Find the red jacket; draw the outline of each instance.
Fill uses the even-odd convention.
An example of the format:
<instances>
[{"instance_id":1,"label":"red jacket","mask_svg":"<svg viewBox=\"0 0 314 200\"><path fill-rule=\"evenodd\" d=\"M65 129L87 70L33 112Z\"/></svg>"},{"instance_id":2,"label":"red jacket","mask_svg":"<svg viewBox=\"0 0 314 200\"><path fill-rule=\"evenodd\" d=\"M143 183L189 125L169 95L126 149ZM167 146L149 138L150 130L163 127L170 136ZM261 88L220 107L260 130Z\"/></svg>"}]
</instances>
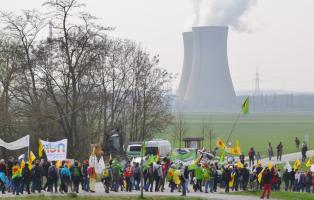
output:
<instances>
[{"instance_id":1,"label":"red jacket","mask_svg":"<svg viewBox=\"0 0 314 200\"><path fill-rule=\"evenodd\" d=\"M131 167L129 167L125 170L124 175L126 177L132 177L133 175L133 171Z\"/></svg>"}]
</instances>

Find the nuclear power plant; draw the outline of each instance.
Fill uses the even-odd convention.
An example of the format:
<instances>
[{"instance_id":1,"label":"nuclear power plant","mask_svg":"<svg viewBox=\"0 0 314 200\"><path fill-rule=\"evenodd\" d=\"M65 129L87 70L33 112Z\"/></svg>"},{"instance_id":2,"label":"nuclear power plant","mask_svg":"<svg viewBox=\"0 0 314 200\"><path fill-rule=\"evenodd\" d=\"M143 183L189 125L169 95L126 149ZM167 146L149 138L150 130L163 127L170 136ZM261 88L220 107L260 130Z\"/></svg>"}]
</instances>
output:
<instances>
[{"instance_id":1,"label":"nuclear power plant","mask_svg":"<svg viewBox=\"0 0 314 200\"><path fill-rule=\"evenodd\" d=\"M238 111L247 95L241 96L236 96L233 85L229 69L227 50L228 27L218 26L206 26L202 27L193 27L191 32L183 32L184 56L180 83L176 95L176 110L178 111L209 112L207 111L230 112ZM250 112L285 112L314 111L314 94L290 94L286 93L276 94L264 94L255 92L250 98Z\"/></svg>"},{"instance_id":2,"label":"nuclear power plant","mask_svg":"<svg viewBox=\"0 0 314 200\"><path fill-rule=\"evenodd\" d=\"M180 110L209 111L218 111L229 110L235 107L236 103L236 96L230 74L228 63L227 49L228 27L218 26L207 26L203 27L193 27L191 32L183 32L184 52L184 59L181 79L177 94L177 106Z\"/></svg>"}]
</instances>

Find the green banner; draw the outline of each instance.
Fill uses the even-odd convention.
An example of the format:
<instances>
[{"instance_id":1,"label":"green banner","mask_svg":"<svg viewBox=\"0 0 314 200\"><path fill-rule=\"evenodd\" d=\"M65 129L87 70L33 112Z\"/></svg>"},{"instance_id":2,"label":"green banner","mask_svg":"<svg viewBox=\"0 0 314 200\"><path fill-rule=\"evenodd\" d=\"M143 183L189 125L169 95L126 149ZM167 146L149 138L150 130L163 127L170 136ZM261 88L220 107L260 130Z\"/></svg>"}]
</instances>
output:
<instances>
[{"instance_id":1,"label":"green banner","mask_svg":"<svg viewBox=\"0 0 314 200\"><path fill-rule=\"evenodd\" d=\"M176 164L183 163L185 165L189 165L193 163L196 158L197 158L196 153L195 151L190 151L182 153L178 153L177 151L172 151L171 156L171 161L175 163Z\"/></svg>"}]
</instances>

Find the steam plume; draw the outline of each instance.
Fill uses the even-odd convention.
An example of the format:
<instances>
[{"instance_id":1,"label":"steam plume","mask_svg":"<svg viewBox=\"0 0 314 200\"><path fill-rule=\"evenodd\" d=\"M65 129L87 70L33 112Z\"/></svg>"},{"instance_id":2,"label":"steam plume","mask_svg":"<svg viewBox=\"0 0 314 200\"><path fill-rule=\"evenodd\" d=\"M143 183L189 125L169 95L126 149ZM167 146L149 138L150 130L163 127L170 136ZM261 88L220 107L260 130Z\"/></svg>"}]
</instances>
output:
<instances>
[{"instance_id":1,"label":"steam plume","mask_svg":"<svg viewBox=\"0 0 314 200\"><path fill-rule=\"evenodd\" d=\"M250 9L254 5L256 4L257 0L191 0L192 6L192 13L188 20L187 24L186 29L190 30L192 26L231 26L239 31L247 30L246 24L241 19Z\"/></svg>"}]
</instances>

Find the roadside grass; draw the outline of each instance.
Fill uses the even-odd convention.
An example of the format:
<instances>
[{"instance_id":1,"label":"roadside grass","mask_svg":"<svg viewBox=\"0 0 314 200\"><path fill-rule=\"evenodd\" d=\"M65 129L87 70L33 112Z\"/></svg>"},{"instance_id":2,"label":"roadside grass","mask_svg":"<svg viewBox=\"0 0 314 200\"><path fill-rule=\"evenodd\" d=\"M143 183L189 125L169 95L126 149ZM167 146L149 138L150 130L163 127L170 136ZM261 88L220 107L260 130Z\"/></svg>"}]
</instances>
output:
<instances>
[{"instance_id":1,"label":"roadside grass","mask_svg":"<svg viewBox=\"0 0 314 200\"><path fill-rule=\"evenodd\" d=\"M308 157L305 162L302 162L298 169L299 170L303 171L304 172L308 171L309 169L306 165L306 163L308 159ZM287 163L281 163L276 165L278 169L281 169L283 171L286 164ZM292 168L294 164L294 161L290 161L292 162L289 162L291 166ZM314 157L311 157L312 161L314 160Z\"/></svg>"},{"instance_id":2,"label":"roadside grass","mask_svg":"<svg viewBox=\"0 0 314 200\"><path fill-rule=\"evenodd\" d=\"M231 139L234 142L239 139L242 151L246 157L250 146L255 148L256 152L260 152L260 154L266 158L267 154L268 142L271 142L275 152L277 144L281 141L284 147L283 152L284 154L297 152L294 141L295 137L298 137L302 143L306 135L310 136L308 145L309 149L313 149L314 141L314 113L298 113L276 114L250 114L245 116L241 116L233 132ZM236 114L225 114L217 113L213 114L209 113L182 113L182 117L185 124L185 137L205 137L204 146L209 150L210 142L208 131L210 127L213 131L211 144L212 149L215 147L217 136L226 141L237 116ZM167 139L171 142L173 146L178 147L179 143L178 140L173 140L174 130L174 126L170 125L166 131L154 136ZM176 117L173 122L175 125L179 118ZM202 127L205 127L204 132Z\"/></svg>"},{"instance_id":3,"label":"roadside grass","mask_svg":"<svg viewBox=\"0 0 314 200\"><path fill-rule=\"evenodd\" d=\"M74 194L71 193L65 196L58 195L54 196L44 195L35 195L23 197L10 197L2 198L0 199L11 200L101 200L105 199L110 200L141 200L141 198L137 196L108 196L104 195L100 196L81 196ZM187 199L182 197L166 196L145 196L144 199L147 200L180 200ZM189 197L189 200L202 200L202 198L194 198Z\"/></svg>"},{"instance_id":4,"label":"roadside grass","mask_svg":"<svg viewBox=\"0 0 314 200\"><path fill-rule=\"evenodd\" d=\"M313 200L314 198L314 194L312 193L307 193L289 192L271 192L271 193L270 197L273 198L280 200ZM251 191L247 191L249 192L239 192L231 193L229 194L236 195L242 195L255 196L260 197L261 195L261 191L257 192ZM266 197L265 198L266 200Z\"/></svg>"}]
</instances>

